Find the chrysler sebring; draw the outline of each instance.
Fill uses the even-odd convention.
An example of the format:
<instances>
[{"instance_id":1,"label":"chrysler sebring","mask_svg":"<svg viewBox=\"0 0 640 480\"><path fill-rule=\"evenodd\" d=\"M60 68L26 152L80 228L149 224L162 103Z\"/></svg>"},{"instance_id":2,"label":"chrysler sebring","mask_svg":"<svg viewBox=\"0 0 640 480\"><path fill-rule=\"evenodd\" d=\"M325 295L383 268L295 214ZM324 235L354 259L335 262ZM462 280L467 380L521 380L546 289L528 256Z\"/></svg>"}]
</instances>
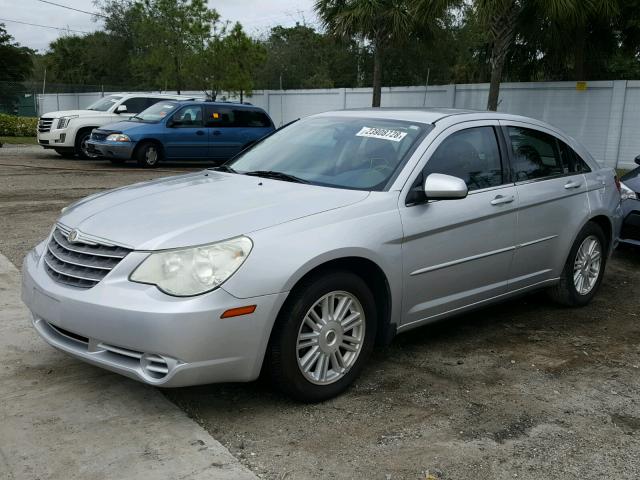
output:
<instances>
[{"instance_id":1,"label":"chrysler sebring","mask_svg":"<svg viewBox=\"0 0 640 480\"><path fill-rule=\"evenodd\" d=\"M224 165L195 173L151 181L93 195L65 208L48 237L25 257L23 269L23 298L32 313L35 330L51 345L87 362L156 386L172 387L219 382L255 380L263 370L281 390L302 401L321 401L343 392L361 372L374 346L390 342L395 334L532 290L546 288L554 300L572 307L585 306L597 292L621 222L620 187L613 170L601 168L582 145L550 125L528 118L490 112L422 109L365 109L324 113L303 119L275 132Z\"/></svg>"}]
</instances>

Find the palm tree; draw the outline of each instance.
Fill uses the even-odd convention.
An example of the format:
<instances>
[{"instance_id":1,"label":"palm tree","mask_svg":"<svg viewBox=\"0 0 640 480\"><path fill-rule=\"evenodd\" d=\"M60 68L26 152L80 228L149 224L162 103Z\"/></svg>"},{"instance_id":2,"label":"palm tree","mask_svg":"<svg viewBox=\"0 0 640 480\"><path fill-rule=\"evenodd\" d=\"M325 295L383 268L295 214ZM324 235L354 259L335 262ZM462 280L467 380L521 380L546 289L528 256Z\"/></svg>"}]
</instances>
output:
<instances>
[{"instance_id":1,"label":"palm tree","mask_svg":"<svg viewBox=\"0 0 640 480\"><path fill-rule=\"evenodd\" d=\"M487 109L495 111L498 106L500 84L505 61L509 52L513 45L519 26L528 21L529 15L534 11L547 17L550 22L563 24L575 28L585 25L589 18L594 15L601 15L612 16L618 9L618 0L476 0L475 5L487 26L492 45L491 62L491 81Z\"/></svg>"},{"instance_id":2,"label":"palm tree","mask_svg":"<svg viewBox=\"0 0 640 480\"><path fill-rule=\"evenodd\" d=\"M382 55L385 48L400 38L405 37L411 34L414 16L412 8L413 2L406 0L316 0L315 9L324 25L331 33L341 36L360 36L370 43L373 50L373 90L372 107L379 107L381 102L382 68Z\"/></svg>"}]
</instances>

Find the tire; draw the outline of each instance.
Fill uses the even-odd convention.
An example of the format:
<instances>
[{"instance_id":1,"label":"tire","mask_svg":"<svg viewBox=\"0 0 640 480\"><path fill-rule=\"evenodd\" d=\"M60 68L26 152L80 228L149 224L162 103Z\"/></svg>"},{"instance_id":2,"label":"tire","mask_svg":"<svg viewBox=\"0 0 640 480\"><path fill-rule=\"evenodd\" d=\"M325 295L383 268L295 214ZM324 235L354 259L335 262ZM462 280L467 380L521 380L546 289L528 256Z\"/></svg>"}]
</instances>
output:
<instances>
[{"instance_id":1,"label":"tire","mask_svg":"<svg viewBox=\"0 0 640 480\"><path fill-rule=\"evenodd\" d=\"M587 305L594 297L602 281L606 264L608 247L608 243L601 227L590 221L580 231L572 247L562 272L560 282L548 291L552 299L562 305L572 307L581 307ZM580 273L576 270L579 261L584 265ZM585 252L595 243L595 251L591 253ZM580 253L583 259L586 253L586 262L578 257ZM597 264L597 273L594 278L594 268ZM580 277L582 281L574 279L574 276Z\"/></svg>"},{"instance_id":2,"label":"tire","mask_svg":"<svg viewBox=\"0 0 640 480\"><path fill-rule=\"evenodd\" d=\"M74 149L68 148L70 149L64 149L56 148L55 151L56 153L64 158L69 158L67 159L73 158L75 157L75 153Z\"/></svg>"},{"instance_id":3,"label":"tire","mask_svg":"<svg viewBox=\"0 0 640 480\"><path fill-rule=\"evenodd\" d=\"M377 315L374 296L362 278L348 271L329 271L306 279L293 290L278 317L271 336L266 365L275 386L285 393L297 400L311 403L323 401L338 395L348 388L359 375L374 346L377 324ZM350 305L342 310L342 323L331 319L325 324L317 320L330 303L336 308L350 301ZM304 363L309 372L303 373ZM304 346L298 349L300 341ZM360 343L354 342L359 337Z\"/></svg>"},{"instance_id":4,"label":"tire","mask_svg":"<svg viewBox=\"0 0 640 480\"><path fill-rule=\"evenodd\" d=\"M88 139L90 138L91 132L90 130L83 130L85 131L80 131L76 137L75 146L75 153L79 158L84 159L95 159L99 157L99 155L88 151L87 144Z\"/></svg>"},{"instance_id":5,"label":"tire","mask_svg":"<svg viewBox=\"0 0 640 480\"><path fill-rule=\"evenodd\" d=\"M138 165L144 168L155 168L162 159L162 152L160 147L155 143L150 142L146 142L139 146L136 150L135 155Z\"/></svg>"}]
</instances>

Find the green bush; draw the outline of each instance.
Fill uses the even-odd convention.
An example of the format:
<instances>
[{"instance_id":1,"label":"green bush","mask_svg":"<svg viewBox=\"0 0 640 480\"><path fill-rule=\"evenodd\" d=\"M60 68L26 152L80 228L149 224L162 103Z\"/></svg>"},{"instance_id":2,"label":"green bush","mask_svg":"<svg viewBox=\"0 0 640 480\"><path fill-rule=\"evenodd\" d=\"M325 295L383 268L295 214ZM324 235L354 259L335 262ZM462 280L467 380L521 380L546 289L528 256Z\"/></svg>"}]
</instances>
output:
<instances>
[{"instance_id":1,"label":"green bush","mask_svg":"<svg viewBox=\"0 0 640 480\"><path fill-rule=\"evenodd\" d=\"M32 137L36 136L38 118L26 117L19 117L0 113L0 136L13 136Z\"/></svg>"}]
</instances>

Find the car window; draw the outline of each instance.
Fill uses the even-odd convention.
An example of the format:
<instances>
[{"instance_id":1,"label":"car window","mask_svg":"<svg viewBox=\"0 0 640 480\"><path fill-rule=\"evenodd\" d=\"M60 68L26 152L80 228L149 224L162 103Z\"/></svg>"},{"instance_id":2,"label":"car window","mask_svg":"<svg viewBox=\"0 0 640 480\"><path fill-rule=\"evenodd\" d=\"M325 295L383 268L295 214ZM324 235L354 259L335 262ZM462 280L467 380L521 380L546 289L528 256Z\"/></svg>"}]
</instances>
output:
<instances>
[{"instance_id":1,"label":"car window","mask_svg":"<svg viewBox=\"0 0 640 480\"><path fill-rule=\"evenodd\" d=\"M121 96L112 95L101 99L88 106L86 110L101 111L108 111L112 107L113 107L116 102L123 98Z\"/></svg>"},{"instance_id":2,"label":"car window","mask_svg":"<svg viewBox=\"0 0 640 480\"><path fill-rule=\"evenodd\" d=\"M135 121L140 121L147 122L151 123L160 121L172 112L178 105L177 103L170 101L163 100L153 105L144 111L137 115L130 120Z\"/></svg>"},{"instance_id":3,"label":"car window","mask_svg":"<svg viewBox=\"0 0 640 480\"><path fill-rule=\"evenodd\" d=\"M121 105L125 105L127 108L126 113L136 114L140 113L148 108L149 104L148 103L148 99L144 97L134 97L123 101Z\"/></svg>"},{"instance_id":4,"label":"car window","mask_svg":"<svg viewBox=\"0 0 640 480\"><path fill-rule=\"evenodd\" d=\"M212 127L232 127L235 123L235 119L234 110L228 107L208 106L204 109L206 110L207 126Z\"/></svg>"},{"instance_id":5,"label":"car window","mask_svg":"<svg viewBox=\"0 0 640 480\"><path fill-rule=\"evenodd\" d=\"M199 105L189 105L191 106L186 106L179 110L173 117L174 127L198 127L203 125L202 112L202 107Z\"/></svg>"},{"instance_id":6,"label":"car window","mask_svg":"<svg viewBox=\"0 0 640 480\"><path fill-rule=\"evenodd\" d=\"M235 122L236 126L240 127L259 128L271 127L271 122L268 116L263 112L255 110L245 109L234 110Z\"/></svg>"},{"instance_id":7,"label":"car window","mask_svg":"<svg viewBox=\"0 0 640 480\"><path fill-rule=\"evenodd\" d=\"M503 172L499 148L493 126L471 128L453 133L443 141L428 161L423 171L424 178L431 173L440 173L454 176L463 179L467 184L469 191L498 186L503 183Z\"/></svg>"},{"instance_id":8,"label":"car window","mask_svg":"<svg viewBox=\"0 0 640 480\"><path fill-rule=\"evenodd\" d=\"M584 161L574 150L565 143L559 140L558 139L562 161L563 168L566 173L587 173L591 171L590 167Z\"/></svg>"},{"instance_id":9,"label":"car window","mask_svg":"<svg viewBox=\"0 0 640 480\"><path fill-rule=\"evenodd\" d=\"M537 130L519 127L507 127L513 153L513 171L515 181L526 181L565 174L564 168L557 139L553 136Z\"/></svg>"},{"instance_id":10,"label":"car window","mask_svg":"<svg viewBox=\"0 0 640 480\"><path fill-rule=\"evenodd\" d=\"M273 171L291 175L313 184L361 190L383 190L394 175L403 166L420 139L433 127L425 124L375 118L335 117L310 117L294 123L278 131L236 157L229 165L238 172Z\"/></svg>"},{"instance_id":11,"label":"car window","mask_svg":"<svg viewBox=\"0 0 640 480\"><path fill-rule=\"evenodd\" d=\"M160 102L164 102L171 101L166 98L147 98L147 108L148 108Z\"/></svg>"}]
</instances>

